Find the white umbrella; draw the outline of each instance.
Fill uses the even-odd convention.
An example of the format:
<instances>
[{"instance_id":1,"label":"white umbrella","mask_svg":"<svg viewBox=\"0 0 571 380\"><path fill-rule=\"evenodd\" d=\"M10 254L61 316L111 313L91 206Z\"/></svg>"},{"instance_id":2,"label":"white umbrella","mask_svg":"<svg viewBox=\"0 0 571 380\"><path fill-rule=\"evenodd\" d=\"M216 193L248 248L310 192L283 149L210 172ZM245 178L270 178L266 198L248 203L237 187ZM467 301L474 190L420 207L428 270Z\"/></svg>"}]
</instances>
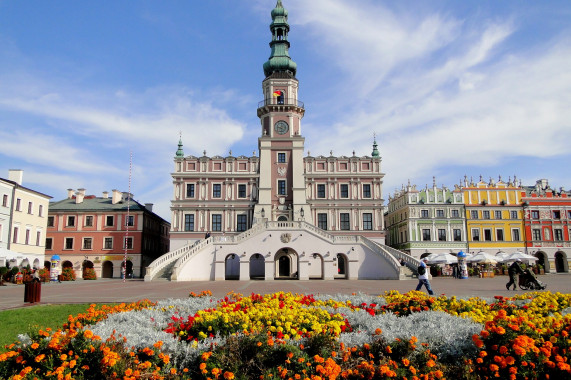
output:
<instances>
[{"instance_id":1,"label":"white umbrella","mask_svg":"<svg viewBox=\"0 0 571 380\"><path fill-rule=\"evenodd\" d=\"M517 252L510 254L501 261L504 262L511 262L519 260L523 261L528 262L532 260L536 261L539 258L520 252Z\"/></svg>"},{"instance_id":2,"label":"white umbrella","mask_svg":"<svg viewBox=\"0 0 571 380\"><path fill-rule=\"evenodd\" d=\"M439 253L437 254L432 254L426 257L428 259L428 263L431 264L451 264L458 263L458 261L457 257L447 253Z\"/></svg>"},{"instance_id":3,"label":"white umbrella","mask_svg":"<svg viewBox=\"0 0 571 380\"><path fill-rule=\"evenodd\" d=\"M494 264L498 262L499 260L498 258L492 255L482 251L473 255L466 260L473 263L479 263Z\"/></svg>"}]
</instances>

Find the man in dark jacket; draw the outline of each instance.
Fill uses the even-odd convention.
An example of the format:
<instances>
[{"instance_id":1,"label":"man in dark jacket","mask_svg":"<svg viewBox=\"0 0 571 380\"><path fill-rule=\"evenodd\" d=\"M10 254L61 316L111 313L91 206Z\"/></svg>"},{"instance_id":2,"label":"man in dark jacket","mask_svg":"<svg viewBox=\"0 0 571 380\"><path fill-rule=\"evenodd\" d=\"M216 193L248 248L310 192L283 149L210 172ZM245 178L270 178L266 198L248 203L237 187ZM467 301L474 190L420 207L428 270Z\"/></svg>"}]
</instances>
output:
<instances>
[{"instance_id":1,"label":"man in dark jacket","mask_svg":"<svg viewBox=\"0 0 571 380\"><path fill-rule=\"evenodd\" d=\"M517 277L515 277L519 274L523 274L523 271L520 265L521 261L523 260L519 259L518 260L512 263L508 269L508 273L510 278L510 280L506 285L506 289L509 290L511 285L513 285L513 290L516 290L517 286Z\"/></svg>"}]
</instances>

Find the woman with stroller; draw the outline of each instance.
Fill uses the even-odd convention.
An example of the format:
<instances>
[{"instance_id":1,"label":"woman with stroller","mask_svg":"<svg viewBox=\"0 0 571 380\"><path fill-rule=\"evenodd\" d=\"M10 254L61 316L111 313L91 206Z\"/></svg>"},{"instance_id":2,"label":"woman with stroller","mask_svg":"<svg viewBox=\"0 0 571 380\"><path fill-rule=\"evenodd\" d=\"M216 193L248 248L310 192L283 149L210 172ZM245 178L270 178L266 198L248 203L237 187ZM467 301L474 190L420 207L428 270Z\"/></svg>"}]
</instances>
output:
<instances>
[{"instance_id":1,"label":"woman with stroller","mask_svg":"<svg viewBox=\"0 0 571 380\"><path fill-rule=\"evenodd\" d=\"M510 278L510 280L506 285L506 289L510 291L510 286L513 285L514 292L517 288L517 275L519 274L523 274L524 272L519 264L523 261L520 259L518 259L512 263L508 269L508 273Z\"/></svg>"}]
</instances>

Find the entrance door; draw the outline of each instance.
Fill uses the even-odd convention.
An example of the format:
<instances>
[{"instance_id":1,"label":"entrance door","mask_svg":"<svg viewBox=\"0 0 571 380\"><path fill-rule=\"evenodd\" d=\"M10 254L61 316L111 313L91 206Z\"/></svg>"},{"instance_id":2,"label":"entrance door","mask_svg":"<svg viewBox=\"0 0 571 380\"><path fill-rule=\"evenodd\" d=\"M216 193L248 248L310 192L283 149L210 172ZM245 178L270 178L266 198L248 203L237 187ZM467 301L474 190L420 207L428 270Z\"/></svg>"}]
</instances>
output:
<instances>
[{"instance_id":1,"label":"entrance door","mask_svg":"<svg viewBox=\"0 0 571 380\"><path fill-rule=\"evenodd\" d=\"M250 262L249 269L250 267L250 279L264 279L265 277L265 261L262 255L260 254L256 254L251 257Z\"/></svg>"},{"instance_id":2,"label":"entrance door","mask_svg":"<svg viewBox=\"0 0 571 380\"><path fill-rule=\"evenodd\" d=\"M278 270L279 277L289 277L290 275L290 258L287 256L281 256L279 259L279 272Z\"/></svg>"},{"instance_id":3,"label":"entrance door","mask_svg":"<svg viewBox=\"0 0 571 380\"><path fill-rule=\"evenodd\" d=\"M225 279L228 280L235 280L239 279L240 267L240 260L237 254L232 254L228 256L227 255L225 262Z\"/></svg>"},{"instance_id":4,"label":"entrance door","mask_svg":"<svg viewBox=\"0 0 571 380\"><path fill-rule=\"evenodd\" d=\"M112 278L113 276L113 263L110 261L106 261L103 263L102 270L102 278Z\"/></svg>"}]
</instances>

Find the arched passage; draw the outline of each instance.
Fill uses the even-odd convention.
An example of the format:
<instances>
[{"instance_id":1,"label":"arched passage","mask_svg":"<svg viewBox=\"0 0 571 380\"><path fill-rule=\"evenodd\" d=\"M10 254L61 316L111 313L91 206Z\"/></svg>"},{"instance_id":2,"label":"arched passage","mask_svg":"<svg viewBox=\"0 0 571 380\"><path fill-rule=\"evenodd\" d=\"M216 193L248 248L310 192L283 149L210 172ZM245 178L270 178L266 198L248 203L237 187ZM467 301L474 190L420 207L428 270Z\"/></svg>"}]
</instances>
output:
<instances>
[{"instance_id":1,"label":"arched passage","mask_svg":"<svg viewBox=\"0 0 571 380\"><path fill-rule=\"evenodd\" d=\"M265 262L264 258L261 254L257 253L250 258L249 269L250 279L265 279Z\"/></svg>"},{"instance_id":2,"label":"arched passage","mask_svg":"<svg viewBox=\"0 0 571 380\"><path fill-rule=\"evenodd\" d=\"M82 264L82 278L86 279L86 269L93 269L94 267L94 266L93 262L88 260L84 260L84 261Z\"/></svg>"},{"instance_id":3,"label":"arched passage","mask_svg":"<svg viewBox=\"0 0 571 380\"><path fill-rule=\"evenodd\" d=\"M537 262L536 263L540 265L544 268L544 273L549 273L550 269L550 265L547 254L542 251L538 251L533 255L538 258Z\"/></svg>"},{"instance_id":4,"label":"arched passage","mask_svg":"<svg viewBox=\"0 0 571 380\"><path fill-rule=\"evenodd\" d=\"M238 280L240 273L240 259L238 255L234 254L231 254L225 257L225 280Z\"/></svg>"},{"instance_id":5,"label":"arched passage","mask_svg":"<svg viewBox=\"0 0 571 380\"><path fill-rule=\"evenodd\" d=\"M102 267L102 278L113 278L113 263L110 261L104 261Z\"/></svg>"},{"instance_id":6,"label":"arched passage","mask_svg":"<svg viewBox=\"0 0 571 380\"><path fill-rule=\"evenodd\" d=\"M71 261L67 260L63 262L62 267L62 268L66 269L64 268L73 268L73 265Z\"/></svg>"},{"instance_id":7,"label":"arched passage","mask_svg":"<svg viewBox=\"0 0 571 380\"><path fill-rule=\"evenodd\" d=\"M568 271L568 263L566 254L562 251L559 251L555 253L555 268L557 273L569 272Z\"/></svg>"},{"instance_id":8,"label":"arched passage","mask_svg":"<svg viewBox=\"0 0 571 380\"><path fill-rule=\"evenodd\" d=\"M336 257L337 269L337 273L334 278L340 279L344 279L348 278L348 272L347 257L343 254L339 253Z\"/></svg>"},{"instance_id":9,"label":"arched passage","mask_svg":"<svg viewBox=\"0 0 571 380\"><path fill-rule=\"evenodd\" d=\"M275 278L283 279L287 279L298 278L298 268L297 253L289 248L283 248L276 253L275 264Z\"/></svg>"},{"instance_id":10,"label":"arched passage","mask_svg":"<svg viewBox=\"0 0 571 380\"><path fill-rule=\"evenodd\" d=\"M309 268L309 279L323 279L323 257L318 253L314 253L309 256L308 262Z\"/></svg>"}]
</instances>

